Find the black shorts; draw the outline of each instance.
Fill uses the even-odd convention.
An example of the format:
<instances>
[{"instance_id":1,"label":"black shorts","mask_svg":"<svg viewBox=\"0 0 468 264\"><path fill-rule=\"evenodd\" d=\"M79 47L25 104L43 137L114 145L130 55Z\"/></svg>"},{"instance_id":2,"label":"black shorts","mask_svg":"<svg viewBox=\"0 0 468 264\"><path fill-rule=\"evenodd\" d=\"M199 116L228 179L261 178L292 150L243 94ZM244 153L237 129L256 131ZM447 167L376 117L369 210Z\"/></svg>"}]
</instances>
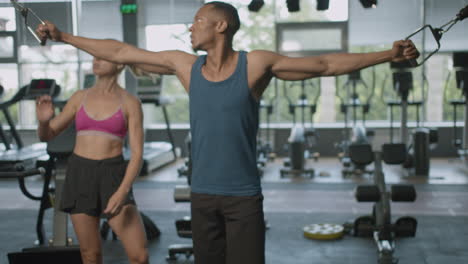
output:
<instances>
[{"instance_id":1,"label":"black shorts","mask_svg":"<svg viewBox=\"0 0 468 264\"><path fill-rule=\"evenodd\" d=\"M195 264L265 264L265 226L263 210L263 197L261 194L253 196L227 196L193 193L192 191L191 196L192 231L194 250Z\"/></svg>"},{"instance_id":2,"label":"black shorts","mask_svg":"<svg viewBox=\"0 0 468 264\"><path fill-rule=\"evenodd\" d=\"M125 175L127 164L122 155L116 157L99 160L88 159L77 155L73 153L69 158L66 172L66 176L61 199L60 208L62 211L73 214L84 213L91 216L102 217L107 217L103 213L111 196L117 191ZM123 205L130 204L136 205L132 191L131 189Z\"/></svg>"}]
</instances>

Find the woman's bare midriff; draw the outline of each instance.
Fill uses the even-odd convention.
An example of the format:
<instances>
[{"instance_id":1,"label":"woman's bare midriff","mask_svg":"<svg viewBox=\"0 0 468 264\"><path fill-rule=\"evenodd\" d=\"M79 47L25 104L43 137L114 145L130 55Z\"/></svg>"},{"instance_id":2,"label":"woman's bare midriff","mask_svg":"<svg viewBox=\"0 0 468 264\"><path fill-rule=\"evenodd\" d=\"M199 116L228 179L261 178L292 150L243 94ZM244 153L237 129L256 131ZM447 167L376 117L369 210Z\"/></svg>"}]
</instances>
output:
<instances>
[{"instance_id":1,"label":"woman's bare midriff","mask_svg":"<svg viewBox=\"0 0 468 264\"><path fill-rule=\"evenodd\" d=\"M74 153L82 157L95 160L100 160L115 157L122 154L123 141L109 137L104 136L88 135L81 135L76 137L76 143L74 149Z\"/></svg>"}]
</instances>

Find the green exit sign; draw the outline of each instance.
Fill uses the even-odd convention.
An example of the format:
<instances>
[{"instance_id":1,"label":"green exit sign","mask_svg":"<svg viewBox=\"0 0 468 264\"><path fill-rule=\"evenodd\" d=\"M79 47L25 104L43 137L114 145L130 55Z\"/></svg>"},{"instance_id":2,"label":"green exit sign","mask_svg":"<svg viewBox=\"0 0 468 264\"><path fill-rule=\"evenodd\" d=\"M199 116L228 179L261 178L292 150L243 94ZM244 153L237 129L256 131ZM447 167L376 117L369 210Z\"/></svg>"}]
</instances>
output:
<instances>
[{"instance_id":1,"label":"green exit sign","mask_svg":"<svg viewBox=\"0 0 468 264\"><path fill-rule=\"evenodd\" d=\"M137 12L137 4L122 4L120 8L122 14L136 14Z\"/></svg>"}]
</instances>

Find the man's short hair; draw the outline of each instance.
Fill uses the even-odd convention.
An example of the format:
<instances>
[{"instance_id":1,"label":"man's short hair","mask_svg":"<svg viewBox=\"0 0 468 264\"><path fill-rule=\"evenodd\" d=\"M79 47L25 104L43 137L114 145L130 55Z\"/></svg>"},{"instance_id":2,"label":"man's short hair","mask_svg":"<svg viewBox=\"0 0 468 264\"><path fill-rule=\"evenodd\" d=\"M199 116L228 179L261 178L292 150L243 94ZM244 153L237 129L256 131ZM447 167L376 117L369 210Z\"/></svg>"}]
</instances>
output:
<instances>
[{"instance_id":1,"label":"man's short hair","mask_svg":"<svg viewBox=\"0 0 468 264\"><path fill-rule=\"evenodd\" d=\"M239 30L240 26L240 21L238 13L236 8L232 5L224 2L218 1L214 1L204 4L206 5L210 5L218 11L220 11L226 18L228 22L228 31L231 35L232 36Z\"/></svg>"}]
</instances>

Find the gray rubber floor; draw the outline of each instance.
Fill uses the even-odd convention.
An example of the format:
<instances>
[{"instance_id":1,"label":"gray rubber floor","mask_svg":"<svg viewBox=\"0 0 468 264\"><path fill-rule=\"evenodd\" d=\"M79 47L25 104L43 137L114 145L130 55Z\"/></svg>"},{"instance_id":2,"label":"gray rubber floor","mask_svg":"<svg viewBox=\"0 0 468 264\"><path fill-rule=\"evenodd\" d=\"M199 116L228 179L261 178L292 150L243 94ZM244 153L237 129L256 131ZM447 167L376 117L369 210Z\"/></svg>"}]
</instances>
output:
<instances>
[{"instance_id":1,"label":"gray rubber floor","mask_svg":"<svg viewBox=\"0 0 468 264\"><path fill-rule=\"evenodd\" d=\"M277 264L290 263L302 264L311 263L331 264L358 263L377 263L376 247L371 239L346 236L339 240L333 241L317 241L309 240L303 237L302 227L312 223L343 223L356 217L352 214L315 212L311 213L290 212L284 213L266 212L266 217L271 227L267 232L266 253L267 263ZM458 263L468 263L468 253L467 249L468 235L468 216L444 216L416 215L419 224L416 238L397 239L395 256L399 258L401 263L453 264ZM32 209L6 209L0 211L0 218L2 222L0 226L0 263L8 263L6 256L7 252L17 251L22 248L32 246L35 239L34 227L37 211ZM158 226L163 232L159 239L150 243L149 250L152 263L164 263L169 244L190 242L185 239L177 238L173 220L182 217L188 213L183 211L144 211ZM119 241L112 241L106 240L104 244L104 255L105 263L128 263ZM187 260L182 255L177 263L193 263L192 259ZM45 228L50 228L50 212L46 216Z\"/></svg>"}]
</instances>

